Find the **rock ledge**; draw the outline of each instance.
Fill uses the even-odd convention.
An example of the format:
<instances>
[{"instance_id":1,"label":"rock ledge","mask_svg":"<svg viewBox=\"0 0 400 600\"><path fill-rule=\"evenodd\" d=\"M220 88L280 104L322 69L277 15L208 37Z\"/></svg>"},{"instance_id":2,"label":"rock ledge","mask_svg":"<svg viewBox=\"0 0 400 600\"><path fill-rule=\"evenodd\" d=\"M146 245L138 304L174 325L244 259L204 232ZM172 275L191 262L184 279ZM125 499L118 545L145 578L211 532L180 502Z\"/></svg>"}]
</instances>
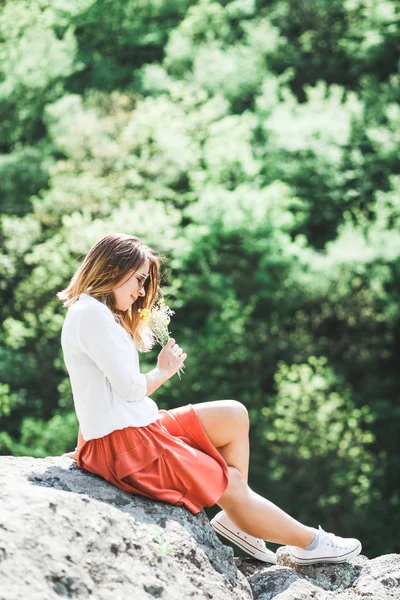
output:
<instances>
[{"instance_id":1,"label":"rock ledge","mask_svg":"<svg viewBox=\"0 0 400 600\"><path fill-rule=\"evenodd\" d=\"M400 599L400 555L392 554L369 560L363 555L344 565L317 565L300 568L291 563L285 547L278 548L278 564L273 566L248 558L234 558L232 549L221 542L213 531L204 511L195 516L187 509L130 495L96 476L81 471L71 459L59 457L36 458L1 456L0 464L0 600L58 600L62 597L68 598L110 600L147 600L155 598L166 600L202 599L229 600L317 600Z\"/></svg>"}]
</instances>

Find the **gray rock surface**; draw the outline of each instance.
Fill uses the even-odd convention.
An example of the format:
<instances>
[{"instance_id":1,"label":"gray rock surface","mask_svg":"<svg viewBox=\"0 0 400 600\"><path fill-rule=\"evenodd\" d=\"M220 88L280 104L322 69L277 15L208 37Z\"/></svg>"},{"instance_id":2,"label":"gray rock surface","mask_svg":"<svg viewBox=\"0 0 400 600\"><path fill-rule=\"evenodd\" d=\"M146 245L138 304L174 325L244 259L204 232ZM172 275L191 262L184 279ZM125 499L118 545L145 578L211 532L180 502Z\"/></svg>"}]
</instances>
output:
<instances>
[{"instance_id":1,"label":"gray rock surface","mask_svg":"<svg viewBox=\"0 0 400 600\"><path fill-rule=\"evenodd\" d=\"M110 600L147 600L157 598L165 600L192 599L249 600L253 597L249 584L244 576L235 566L232 549L222 544L214 533L204 511L196 516L186 509L159 502L155 502L126 493L97 476L80 470L72 459L60 457L37 458L0 456L0 600L57 600L61 597L68 598Z\"/></svg>"},{"instance_id":2,"label":"gray rock surface","mask_svg":"<svg viewBox=\"0 0 400 600\"><path fill-rule=\"evenodd\" d=\"M0 600L58 600L63 598L106 600L146 600L157 598L164 600L208 599L227 600L400 600L400 555L388 554L371 560L361 555L347 563L337 565L323 564L300 567L291 562L287 549L283 546L277 550L277 565L269 565L250 558L234 558L232 549L222 544L212 529L204 511L195 516L186 509L128 494L96 476L79 470L73 460L61 457L36 458L0 456Z\"/></svg>"},{"instance_id":3,"label":"gray rock surface","mask_svg":"<svg viewBox=\"0 0 400 600\"><path fill-rule=\"evenodd\" d=\"M265 565L250 558L240 558L235 560L237 566L247 578L252 588L254 600L375 600L400 600L400 554L388 554L370 560L365 556L361 555L348 562L336 565L327 563L304 566L295 565L291 560L286 546L280 546L277 551L277 564L272 566Z\"/></svg>"}]
</instances>

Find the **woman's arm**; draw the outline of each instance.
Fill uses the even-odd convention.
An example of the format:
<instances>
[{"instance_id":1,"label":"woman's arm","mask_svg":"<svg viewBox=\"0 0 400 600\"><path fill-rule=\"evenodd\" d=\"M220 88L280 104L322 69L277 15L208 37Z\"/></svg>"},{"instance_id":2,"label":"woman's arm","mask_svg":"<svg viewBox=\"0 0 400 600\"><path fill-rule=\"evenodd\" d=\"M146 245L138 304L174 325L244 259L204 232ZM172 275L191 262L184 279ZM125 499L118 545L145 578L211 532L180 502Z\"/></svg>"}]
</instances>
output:
<instances>
[{"instance_id":1,"label":"woman's arm","mask_svg":"<svg viewBox=\"0 0 400 600\"><path fill-rule=\"evenodd\" d=\"M145 374L145 376L147 383L147 391L146 395L149 396L170 378L170 374L164 370L157 367L151 371Z\"/></svg>"},{"instance_id":2,"label":"woman's arm","mask_svg":"<svg viewBox=\"0 0 400 600\"><path fill-rule=\"evenodd\" d=\"M183 365L183 363L187 356L182 350L176 342L174 338L170 338L158 355L157 366L151 371L145 374L145 376L147 383L147 390L146 395L148 396L157 389L177 372Z\"/></svg>"},{"instance_id":3,"label":"woman's arm","mask_svg":"<svg viewBox=\"0 0 400 600\"><path fill-rule=\"evenodd\" d=\"M114 391L126 402L139 402L145 398L147 385L145 375L132 365L132 352L128 352L128 347L126 337L121 335L110 311L104 312L104 307L93 307L89 306L79 311L77 318L77 336L79 347L97 366L107 379Z\"/></svg>"}]
</instances>

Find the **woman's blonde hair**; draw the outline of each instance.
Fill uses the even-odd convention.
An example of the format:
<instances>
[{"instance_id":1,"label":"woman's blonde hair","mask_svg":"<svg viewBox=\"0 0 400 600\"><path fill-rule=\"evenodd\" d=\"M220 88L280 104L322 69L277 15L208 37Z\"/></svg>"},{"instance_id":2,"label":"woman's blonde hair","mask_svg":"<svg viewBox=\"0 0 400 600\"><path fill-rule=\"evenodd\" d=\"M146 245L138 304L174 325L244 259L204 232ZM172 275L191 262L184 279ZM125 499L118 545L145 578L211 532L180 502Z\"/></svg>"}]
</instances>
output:
<instances>
[{"instance_id":1,"label":"woman's blonde hair","mask_svg":"<svg viewBox=\"0 0 400 600\"><path fill-rule=\"evenodd\" d=\"M160 265L163 257L135 236L122 233L112 233L103 237L92 246L75 272L67 288L56 293L57 298L68 308L77 301L81 293L85 293L104 303L114 314L116 319L133 338L138 349L143 352L147 352L152 348L154 341L148 326L140 317L138 313L138 308L151 308L156 300L160 299L162 295L160 285ZM139 296L135 303L135 309L132 305L127 311L121 311L116 308L113 290L133 268L135 273L147 259L149 263L149 275L144 284L145 296Z\"/></svg>"}]
</instances>

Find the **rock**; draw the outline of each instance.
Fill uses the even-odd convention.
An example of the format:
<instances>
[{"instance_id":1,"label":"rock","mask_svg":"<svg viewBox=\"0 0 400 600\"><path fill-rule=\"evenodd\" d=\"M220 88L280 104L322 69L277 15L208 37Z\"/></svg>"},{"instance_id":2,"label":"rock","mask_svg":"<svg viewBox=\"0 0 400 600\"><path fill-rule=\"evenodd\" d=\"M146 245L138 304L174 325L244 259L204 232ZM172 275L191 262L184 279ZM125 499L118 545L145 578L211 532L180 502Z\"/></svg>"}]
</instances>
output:
<instances>
[{"instance_id":1,"label":"rock","mask_svg":"<svg viewBox=\"0 0 400 600\"><path fill-rule=\"evenodd\" d=\"M211 528L205 511L196 516L185 508L153 501L126 493L97 476L80 470L74 461L65 457L35 458L0 456L0 600L59 600L59 597L104 600L145 600L159 598L166 600L197 599L252 600L251 588L245 577L236 567L231 548L222 544Z\"/></svg>"},{"instance_id":2,"label":"rock","mask_svg":"<svg viewBox=\"0 0 400 600\"><path fill-rule=\"evenodd\" d=\"M232 549L222 543L212 529L204 511L195 516L185 508L143 498L126 493L97 476L79 470L73 460L63 457L32 458L32 457L0 457L0 600L58 600L62 598L105 600L145 600L157 598L164 600L210 599L229 600L400 600L400 555L388 554L371 560L361 555L347 563L298 566L293 563L285 546L278 548L276 566L249 558L234 558Z\"/></svg>"},{"instance_id":3,"label":"rock","mask_svg":"<svg viewBox=\"0 0 400 600\"><path fill-rule=\"evenodd\" d=\"M360 555L347 563L335 564L324 563L305 566L299 566L292 562L287 548L283 546L277 549L277 565L267 565L250 558L243 558L235 559L237 567L246 577L251 585L254 600L367 600L400 600L400 555L396 554L386 555L370 560L366 556Z\"/></svg>"}]
</instances>

